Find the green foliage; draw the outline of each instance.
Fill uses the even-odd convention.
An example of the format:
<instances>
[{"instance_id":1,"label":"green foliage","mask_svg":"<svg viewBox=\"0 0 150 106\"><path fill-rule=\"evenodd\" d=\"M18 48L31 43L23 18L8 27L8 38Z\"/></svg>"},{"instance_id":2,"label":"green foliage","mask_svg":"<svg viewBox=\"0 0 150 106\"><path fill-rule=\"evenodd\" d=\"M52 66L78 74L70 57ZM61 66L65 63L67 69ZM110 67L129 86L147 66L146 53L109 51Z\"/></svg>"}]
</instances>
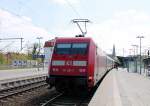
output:
<instances>
[{"instance_id":1,"label":"green foliage","mask_svg":"<svg viewBox=\"0 0 150 106\"><path fill-rule=\"evenodd\" d=\"M5 58L4 54L0 53L0 64L4 64L5 62Z\"/></svg>"},{"instance_id":2,"label":"green foliage","mask_svg":"<svg viewBox=\"0 0 150 106\"><path fill-rule=\"evenodd\" d=\"M10 52L5 54L4 53L0 53L0 64L3 65L11 64L12 60L32 60L32 55L31 54L27 54L19 53Z\"/></svg>"},{"instance_id":3,"label":"green foliage","mask_svg":"<svg viewBox=\"0 0 150 106\"><path fill-rule=\"evenodd\" d=\"M34 42L32 52L31 56L39 54L38 53L37 48L38 50L38 45L39 44L35 43ZM32 58L33 59L35 60L36 59Z\"/></svg>"},{"instance_id":4,"label":"green foliage","mask_svg":"<svg viewBox=\"0 0 150 106\"><path fill-rule=\"evenodd\" d=\"M37 53L37 51L38 45L39 44L35 43L33 45L32 55L38 54Z\"/></svg>"},{"instance_id":5,"label":"green foliage","mask_svg":"<svg viewBox=\"0 0 150 106\"><path fill-rule=\"evenodd\" d=\"M44 61L44 60L37 58L39 59L34 59L33 56L34 55L38 55L40 51L39 48L39 44L38 43L34 43L31 48L32 49L28 49L28 53L27 54L21 53L12 52L4 53L0 53L0 65L4 65L11 64L12 60L32 60L36 60L40 62L40 61Z\"/></svg>"}]
</instances>

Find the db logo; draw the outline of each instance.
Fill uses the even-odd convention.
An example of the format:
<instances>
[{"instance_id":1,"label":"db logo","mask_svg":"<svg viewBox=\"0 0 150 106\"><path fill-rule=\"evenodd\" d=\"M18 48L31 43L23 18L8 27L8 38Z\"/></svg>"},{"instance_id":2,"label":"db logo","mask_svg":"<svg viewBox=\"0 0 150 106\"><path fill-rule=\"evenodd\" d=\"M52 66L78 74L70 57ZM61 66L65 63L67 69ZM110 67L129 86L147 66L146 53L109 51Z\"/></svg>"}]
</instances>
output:
<instances>
[{"instance_id":1,"label":"db logo","mask_svg":"<svg viewBox=\"0 0 150 106\"><path fill-rule=\"evenodd\" d=\"M66 61L66 65L69 66L73 65L72 64L72 61Z\"/></svg>"}]
</instances>

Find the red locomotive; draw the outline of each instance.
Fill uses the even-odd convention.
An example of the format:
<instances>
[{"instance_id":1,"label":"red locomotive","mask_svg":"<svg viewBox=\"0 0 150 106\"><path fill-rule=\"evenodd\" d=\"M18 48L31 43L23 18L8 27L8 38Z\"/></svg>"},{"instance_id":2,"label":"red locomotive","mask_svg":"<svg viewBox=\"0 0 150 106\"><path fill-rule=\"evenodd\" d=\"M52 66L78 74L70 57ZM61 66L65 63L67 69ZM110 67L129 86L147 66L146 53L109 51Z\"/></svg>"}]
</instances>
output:
<instances>
[{"instance_id":1,"label":"red locomotive","mask_svg":"<svg viewBox=\"0 0 150 106\"><path fill-rule=\"evenodd\" d=\"M73 89L83 88L89 90L91 90L98 82L107 71L113 68L114 64L114 60L109 57L100 49L97 46L91 38L83 37L74 37L72 38L56 38L55 41L54 51L53 52L51 62L49 66L49 70L47 79L46 80L47 83L50 84L51 88L53 86L55 86L56 90L60 91L68 89L75 90Z\"/></svg>"}]
</instances>

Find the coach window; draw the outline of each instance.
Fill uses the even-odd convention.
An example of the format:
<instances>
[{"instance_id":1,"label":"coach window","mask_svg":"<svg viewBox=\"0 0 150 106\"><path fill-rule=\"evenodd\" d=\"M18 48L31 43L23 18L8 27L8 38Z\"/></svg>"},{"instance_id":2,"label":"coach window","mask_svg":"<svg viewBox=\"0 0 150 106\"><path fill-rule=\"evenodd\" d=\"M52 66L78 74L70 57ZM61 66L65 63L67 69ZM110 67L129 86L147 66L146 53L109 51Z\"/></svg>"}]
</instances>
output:
<instances>
[{"instance_id":1,"label":"coach window","mask_svg":"<svg viewBox=\"0 0 150 106\"><path fill-rule=\"evenodd\" d=\"M96 56L98 53L97 54L98 51L98 47L96 45Z\"/></svg>"}]
</instances>

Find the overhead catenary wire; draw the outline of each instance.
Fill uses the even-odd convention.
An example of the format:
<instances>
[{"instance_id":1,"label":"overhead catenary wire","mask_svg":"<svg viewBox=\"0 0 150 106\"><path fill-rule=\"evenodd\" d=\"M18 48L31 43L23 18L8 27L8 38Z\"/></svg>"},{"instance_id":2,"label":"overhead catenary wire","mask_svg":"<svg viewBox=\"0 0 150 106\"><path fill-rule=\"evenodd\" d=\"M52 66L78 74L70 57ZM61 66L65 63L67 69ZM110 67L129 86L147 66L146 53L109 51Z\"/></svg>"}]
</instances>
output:
<instances>
[{"instance_id":1,"label":"overhead catenary wire","mask_svg":"<svg viewBox=\"0 0 150 106\"><path fill-rule=\"evenodd\" d=\"M78 17L79 18L81 18L81 16L74 6L71 4L69 0L65 0L67 4L71 7L73 11Z\"/></svg>"},{"instance_id":2,"label":"overhead catenary wire","mask_svg":"<svg viewBox=\"0 0 150 106\"><path fill-rule=\"evenodd\" d=\"M4 50L12 45L15 41L12 41L12 42L8 44L1 49L0 50L0 51L4 51Z\"/></svg>"},{"instance_id":3,"label":"overhead catenary wire","mask_svg":"<svg viewBox=\"0 0 150 106\"><path fill-rule=\"evenodd\" d=\"M37 14L37 15L40 15L37 10L34 10L34 9L28 5L29 4L29 2L24 3L23 1L20 0L17 1L20 6L19 9L20 10L20 13L19 14L22 15L20 14L23 11L24 7L26 7L26 9L32 11L32 13ZM28 4L27 3L28 3Z\"/></svg>"},{"instance_id":4,"label":"overhead catenary wire","mask_svg":"<svg viewBox=\"0 0 150 106\"><path fill-rule=\"evenodd\" d=\"M27 3L25 3L21 0L19 0L17 1L20 6L19 10L20 8L20 15L18 13L18 16L22 16L21 15L21 13L24 8L26 8L26 11L29 11L35 14L35 15L40 16L42 14L40 13L39 13L38 9L35 10L32 5L32 8L29 4L29 2ZM49 29L47 28L49 27L45 27L46 31L48 29L49 30L50 30L50 31L52 35L56 35L53 31Z\"/></svg>"}]
</instances>

